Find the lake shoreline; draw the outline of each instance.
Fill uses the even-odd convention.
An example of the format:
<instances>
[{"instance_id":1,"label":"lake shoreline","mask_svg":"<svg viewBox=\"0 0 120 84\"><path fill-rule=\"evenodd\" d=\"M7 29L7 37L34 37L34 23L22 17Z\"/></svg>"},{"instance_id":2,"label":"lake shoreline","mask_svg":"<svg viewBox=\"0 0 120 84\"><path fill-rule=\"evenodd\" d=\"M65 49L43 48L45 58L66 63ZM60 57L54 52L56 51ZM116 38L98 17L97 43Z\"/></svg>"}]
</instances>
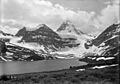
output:
<instances>
[{"instance_id":1,"label":"lake shoreline","mask_svg":"<svg viewBox=\"0 0 120 84\"><path fill-rule=\"evenodd\" d=\"M104 82L104 84L118 84L119 80L118 79L119 77L118 72L119 74L118 66L114 66L112 67L105 68L99 69L87 69L83 71L76 71L76 69L75 68L69 69L65 69L56 71L44 72L37 72L29 73L21 74L5 75L10 77L6 78L5 77L1 79L0 80L0 84L12 84L10 83L15 84L13 83L18 84L23 84L21 83L30 84L28 83L37 84L35 83L40 84L59 84L59 83L61 84L61 81L65 81L64 82L63 84L66 84L66 80L68 82L70 82L70 84L74 83L75 84L80 84L80 82L89 82L87 81L92 82L89 84L96 84L94 83L103 84L102 82ZM87 84L89 83L84 83ZM42 83L43 82L45 83ZM52 83L49 83L50 82Z\"/></svg>"},{"instance_id":2,"label":"lake shoreline","mask_svg":"<svg viewBox=\"0 0 120 84\"><path fill-rule=\"evenodd\" d=\"M55 60L46 60L40 61L26 62L22 61L24 62L17 61L19 62L13 62L15 61L11 62L6 62L0 63L0 71L2 71L0 75L5 74L7 75L8 73L8 75L17 74L34 73L32 72L44 72L57 71L65 69L69 69L70 67L79 66L87 64L88 63L80 61L77 59L57 59Z\"/></svg>"},{"instance_id":3,"label":"lake shoreline","mask_svg":"<svg viewBox=\"0 0 120 84\"><path fill-rule=\"evenodd\" d=\"M117 57L113 58L115 59L106 60L108 61L100 60L98 61L86 58L81 59L78 61L83 61L89 63L85 65L69 67L69 69L64 69L55 71L41 72L36 72L21 74L5 75L3 75L0 79L0 84L119 84L119 71L120 73L119 66L119 60L118 62Z\"/></svg>"}]
</instances>

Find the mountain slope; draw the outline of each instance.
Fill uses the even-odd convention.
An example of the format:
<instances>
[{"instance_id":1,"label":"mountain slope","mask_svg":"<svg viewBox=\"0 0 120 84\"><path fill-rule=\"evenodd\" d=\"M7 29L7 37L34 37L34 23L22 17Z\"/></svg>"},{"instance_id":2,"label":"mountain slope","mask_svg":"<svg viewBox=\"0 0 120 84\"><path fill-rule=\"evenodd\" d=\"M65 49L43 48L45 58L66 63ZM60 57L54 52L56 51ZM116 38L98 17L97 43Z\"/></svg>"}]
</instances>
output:
<instances>
[{"instance_id":1,"label":"mountain slope","mask_svg":"<svg viewBox=\"0 0 120 84\"><path fill-rule=\"evenodd\" d=\"M58 48L62 47L64 42L62 41L60 36L55 32L47 26L45 24L41 24L43 25L40 25L35 28L36 30L29 31L24 27L23 29L19 30L17 34L15 35L18 36L22 36L21 43L23 41L28 42L37 43L44 46L46 48L53 49L51 50L56 50Z\"/></svg>"},{"instance_id":2,"label":"mountain slope","mask_svg":"<svg viewBox=\"0 0 120 84\"><path fill-rule=\"evenodd\" d=\"M118 42L120 38L119 34L120 35L120 24L114 24L105 29L96 39L93 40L93 43L94 45L99 46L100 44L104 42L106 43L106 45L111 45L112 43L110 43L110 41L112 41L111 39L114 39L114 42ZM115 41L116 40L116 41ZM109 42L108 41L109 41Z\"/></svg>"},{"instance_id":3,"label":"mountain slope","mask_svg":"<svg viewBox=\"0 0 120 84\"><path fill-rule=\"evenodd\" d=\"M23 47L13 44L9 43L5 43L2 41L0 41L0 46L4 46L2 47L0 47L0 50L2 50L2 52L0 52L0 61L33 61L46 59L46 58L48 55L46 53L42 52L38 52L34 50L33 50Z\"/></svg>"},{"instance_id":4,"label":"mountain slope","mask_svg":"<svg viewBox=\"0 0 120 84\"><path fill-rule=\"evenodd\" d=\"M9 42L10 40L14 35L7 33L4 32L0 30L0 40L2 40L6 42Z\"/></svg>"},{"instance_id":5,"label":"mountain slope","mask_svg":"<svg viewBox=\"0 0 120 84\"><path fill-rule=\"evenodd\" d=\"M110 26L103 31L97 38L92 41L93 43L91 44L98 46L98 47L103 49L103 51L102 55L104 56L108 55L109 56L117 56L115 55L119 53L120 52L116 49L119 49L120 47L119 48L120 44L120 24L114 24Z\"/></svg>"},{"instance_id":6,"label":"mountain slope","mask_svg":"<svg viewBox=\"0 0 120 84\"><path fill-rule=\"evenodd\" d=\"M14 35L19 37L20 36L24 36L27 30L26 31L26 27L23 28L16 33L18 34Z\"/></svg>"},{"instance_id":7,"label":"mountain slope","mask_svg":"<svg viewBox=\"0 0 120 84\"><path fill-rule=\"evenodd\" d=\"M42 25L38 25L35 29L37 30L33 30L29 31L31 30L28 31L25 27L23 29L19 30L17 34L15 35L18 36L22 36L21 42L24 42L22 41L26 42L37 43L44 46L46 50L50 51L52 51L50 50L55 51L59 49L67 47L65 46L69 47L73 47L79 44L76 43L72 44L71 42L75 39L72 39L72 40L68 38L68 39L61 38L59 35L60 34L58 34L51 29L47 26L44 24L40 24Z\"/></svg>"}]
</instances>

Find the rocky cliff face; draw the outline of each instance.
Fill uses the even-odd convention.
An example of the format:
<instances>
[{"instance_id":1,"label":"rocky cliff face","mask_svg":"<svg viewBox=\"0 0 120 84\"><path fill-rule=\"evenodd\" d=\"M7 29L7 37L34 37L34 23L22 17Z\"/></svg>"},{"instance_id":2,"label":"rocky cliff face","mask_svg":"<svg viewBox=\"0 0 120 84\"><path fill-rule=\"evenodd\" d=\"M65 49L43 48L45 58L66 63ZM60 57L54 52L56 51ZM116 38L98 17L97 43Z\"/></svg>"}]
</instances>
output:
<instances>
[{"instance_id":1,"label":"rocky cliff face","mask_svg":"<svg viewBox=\"0 0 120 84\"><path fill-rule=\"evenodd\" d=\"M59 36L59 34L58 34L54 31L44 24L40 24L42 25L38 25L35 29L37 30L28 31L30 30L28 30L24 27L23 29L19 30L17 34L15 35L18 36L22 36L21 42L24 42L22 41L26 42L30 42L37 43L44 46L46 49L50 49L54 51L60 49L61 48L65 48L66 46L70 47L74 47L75 45L79 45L77 44L71 44L71 41L75 40L73 39L74 40L67 38L69 39L65 39Z\"/></svg>"},{"instance_id":2,"label":"rocky cliff face","mask_svg":"<svg viewBox=\"0 0 120 84\"><path fill-rule=\"evenodd\" d=\"M14 35L7 33L6 33L1 30L0 31L0 40L7 42L11 41L10 40Z\"/></svg>"},{"instance_id":3,"label":"rocky cliff face","mask_svg":"<svg viewBox=\"0 0 120 84\"><path fill-rule=\"evenodd\" d=\"M103 31L97 38L93 40L93 44L97 46L98 46L102 43L106 43L104 44L107 45L114 46L112 45L117 46L118 45L120 37L120 24L114 24L110 26Z\"/></svg>"},{"instance_id":4,"label":"rocky cliff face","mask_svg":"<svg viewBox=\"0 0 120 84\"><path fill-rule=\"evenodd\" d=\"M101 54L104 56L115 56L119 54L120 42L120 24L114 24L112 25L107 28L105 28L107 29L103 31L97 38L93 40L93 44L100 47L106 47L103 53Z\"/></svg>"},{"instance_id":5,"label":"rocky cliff face","mask_svg":"<svg viewBox=\"0 0 120 84\"><path fill-rule=\"evenodd\" d=\"M43 26L37 26L37 28L35 28L36 30L29 31L24 27L23 29L19 30L17 34L15 35L18 36L22 36L21 43L22 41L29 42L33 42L37 43L41 45L47 46L48 48L48 46L55 49L56 48L57 48L61 47L63 42L62 43L61 39L58 34L54 32L54 31L44 24L41 25Z\"/></svg>"},{"instance_id":6,"label":"rocky cliff face","mask_svg":"<svg viewBox=\"0 0 120 84\"><path fill-rule=\"evenodd\" d=\"M48 55L43 52L39 52L32 50L31 50L27 48L26 48L16 45L10 43L6 43L5 45L5 43L0 41L0 53L1 53L0 57L0 61L33 61L46 59L45 55L46 56ZM4 53L4 56L1 54Z\"/></svg>"},{"instance_id":7,"label":"rocky cliff face","mask_svg":"<svg viewBox=\"0 0 120 84\"><path fill-rule=\"evenodd\" d=\"M6 43L0 40L0 54L5 53L6 53L7 49L5 44Z\"/></svg>"}]
</instances>

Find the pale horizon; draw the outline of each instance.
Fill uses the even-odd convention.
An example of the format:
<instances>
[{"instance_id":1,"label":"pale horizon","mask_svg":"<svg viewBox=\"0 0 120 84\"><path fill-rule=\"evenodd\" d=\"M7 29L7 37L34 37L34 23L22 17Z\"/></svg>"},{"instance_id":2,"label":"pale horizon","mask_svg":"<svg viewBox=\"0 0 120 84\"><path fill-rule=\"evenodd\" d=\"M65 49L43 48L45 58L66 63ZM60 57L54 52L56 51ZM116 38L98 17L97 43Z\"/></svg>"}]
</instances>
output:
<instances>
[{"instance_id":1,"label":"pale horizon","mask_svg":"<svg viewBox=\"0 0 120 84\"><path fill-rule=\"evenodd\" d=\"M68 19L69 20L73 23L76 27L77 28L86 33L99 33L105 29L107 27L115 23L120 22L119 15L119 8L120 4L119 0L68 0L70 1L66 0L0 0L1 5L0 10L1 21L1 25L5 25L6 26L12 30L16 30L21 28L21 26L36 26L39 24L44 24L48 25L51 29L56 30L57 30L62 23L64 21Z\"/></svg>"}]
</instances>

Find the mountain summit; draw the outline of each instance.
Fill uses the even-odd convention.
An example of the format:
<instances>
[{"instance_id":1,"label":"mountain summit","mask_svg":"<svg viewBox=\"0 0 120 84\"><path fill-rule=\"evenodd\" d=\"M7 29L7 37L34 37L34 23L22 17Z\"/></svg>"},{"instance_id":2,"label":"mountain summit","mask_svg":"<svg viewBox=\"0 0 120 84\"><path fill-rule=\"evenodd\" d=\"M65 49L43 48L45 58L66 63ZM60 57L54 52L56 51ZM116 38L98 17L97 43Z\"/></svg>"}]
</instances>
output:
<instances>
[{"instance_id":1,"label":"mountain summit","mask_svg":"<svg viewBox=\"0 0 120 84\"><path fill-rule=\"evenodd\" d=\"M67 21L63 22L57 30L57 32L64 33L70 33L79 35L84 34L82 31L78 30L75 26L70 20L65 20Z\"/></svg>"},{"instance_id":2,"label":"mountain summit","mask_svg":"<svg viewBox=\"0 0 120 84\"><path fill-rule=\"evenodd\" d=\"M58 34L56 33L46 25L45 24L41 24L37 26L37 27L29 29L29 30L25 27L24 27L21 29L20 29L16 35L17 36L23 36L23 37L32 35L33 37L37 35L49 36L50 37L56 36L56 37L60 38ZM26 35L29 34L31 35ZM34 29L34 30L33 31L33 29Z\"/></svg>"}]
</instances>

